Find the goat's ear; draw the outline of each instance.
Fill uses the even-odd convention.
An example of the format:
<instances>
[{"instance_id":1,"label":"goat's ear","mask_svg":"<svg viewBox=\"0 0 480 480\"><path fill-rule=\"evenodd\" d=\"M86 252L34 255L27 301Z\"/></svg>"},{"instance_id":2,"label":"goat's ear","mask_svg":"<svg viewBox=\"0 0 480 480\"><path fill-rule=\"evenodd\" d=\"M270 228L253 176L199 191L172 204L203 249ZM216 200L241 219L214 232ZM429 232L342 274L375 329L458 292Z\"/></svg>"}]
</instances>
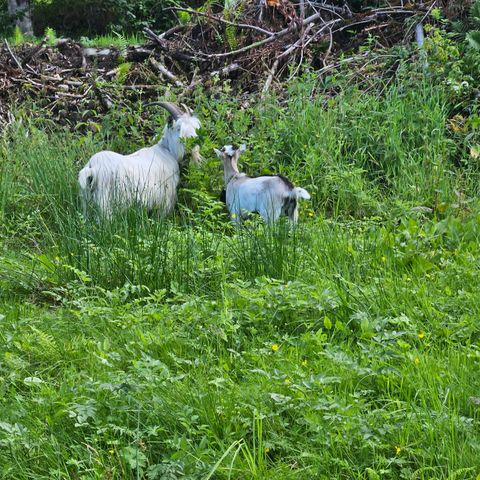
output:
<instances>
[{"instance_id":1,"label":"goat's ear","mask_svg":"<svg viewBox=\"0 0 480 480\"><path fill-rule=\"evenodd\" d=\"M240 156L241 151L242 150L238 149L237 150L236 149L231 157L235 162L238 161L238 160Z\"/></svg>"},{"instance_id":2,"label":"goat's ear","mask_svg":"<svg viewBox=\"0 0 480 480\"><path fill-rule=\"evenodd\" d=\"M214 147L214 151L219 158L223 159L223 153L219 150L215 148Z\"/></svg>"}]
</instances>

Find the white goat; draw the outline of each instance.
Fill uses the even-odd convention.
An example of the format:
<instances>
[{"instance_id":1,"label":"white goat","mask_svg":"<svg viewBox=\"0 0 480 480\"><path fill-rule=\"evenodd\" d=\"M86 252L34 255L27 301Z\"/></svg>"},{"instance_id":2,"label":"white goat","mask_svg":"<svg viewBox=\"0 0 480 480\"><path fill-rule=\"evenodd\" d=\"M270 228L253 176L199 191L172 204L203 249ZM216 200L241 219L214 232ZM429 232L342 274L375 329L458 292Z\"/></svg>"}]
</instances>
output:
<instances>
[{"instance_id":1,"label":"white goat","mask_svg":"<svg viewBox=\"0 0 480 480\"><path fill-rule=\"evenodd\" d=\"M199 119L187 113L183 112L174 104L165 101L157 103L170 113L171 117L163 132L163 136L157 144L151 147L141 149L134 153L125 156L112 151L102 151L92 156L84 168L80 171L78 179L80 186L85 210L87 201L92 200L108 218L111 214L114 206L125 207L136 203L146 207L150 210L157 209L163 214L171 213L176 201L177 188L180 177L180 166L185 155L185 148L181 139L197 136L196 131L200 126Z\"/></svg>"},{"instance_id":2,"label":"white goat","mask_svg":"<svg viewBox=\"0 0 480 480\"><path fill-rule=\"evenodd\" d=\"M304 188L295 187L289 179L281 175L269 176L250 177L243 173L238 172L237 161L241 152L245 150L245 145L239 147L227 145L218 150L214 149L218 157L222 159L224 168L225 194L226 205L234 222L238 224L251 212L258 212L266 222L275 222L283 213L295 224L298 220L298 198L309 199L310 195Z\"/></svg>"}]
</instances>

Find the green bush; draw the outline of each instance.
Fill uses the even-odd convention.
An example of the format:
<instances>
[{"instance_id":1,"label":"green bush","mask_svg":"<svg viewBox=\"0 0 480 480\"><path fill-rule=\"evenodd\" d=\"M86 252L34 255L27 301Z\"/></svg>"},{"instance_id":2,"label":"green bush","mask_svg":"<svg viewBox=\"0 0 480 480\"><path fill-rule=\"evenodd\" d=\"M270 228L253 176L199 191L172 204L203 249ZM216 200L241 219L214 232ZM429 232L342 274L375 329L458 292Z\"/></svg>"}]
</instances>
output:
<instances>
[{"instance_id":1,"label":"green bush","mask_svg":"<svg viewBox=\"0 0 480 480\"><path fill-rule=\"evenodd\" d=\"M168 0L160 2L153 0L142 0L138 1L126 0L35 0L33 11L34 30L37 35L42 35L46 27L50 27L62 35L78 37L83 35L92 36L103 34L112 30L126 33L137 32L146 26L160 30L167 28L172 19L172 14L164 9L173 4L175 0Z\"/></svg>"},{"instance_id":2,"label":"green bush","mask_svg":"<svg viewBox=\"0 0 480 480\"><path fill-rule=\"evenodd\" d=\"M4 36L9 36L11 33L13 25L11 16L8 13L7 4L7 0L0 0L0 34Z\"/></svg>"}]
</instances>

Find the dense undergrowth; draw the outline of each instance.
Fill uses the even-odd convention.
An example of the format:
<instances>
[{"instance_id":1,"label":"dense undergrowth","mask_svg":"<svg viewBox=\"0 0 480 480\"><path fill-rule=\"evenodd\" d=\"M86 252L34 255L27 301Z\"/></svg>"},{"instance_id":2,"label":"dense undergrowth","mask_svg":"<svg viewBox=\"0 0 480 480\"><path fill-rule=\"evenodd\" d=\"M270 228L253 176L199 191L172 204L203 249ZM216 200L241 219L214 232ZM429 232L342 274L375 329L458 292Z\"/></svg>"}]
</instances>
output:
<instances>
[{"instance_id":1,"label":"dense undergrowth","mask_svg":"<svg viewBox=\"0 0 480 480\"><path fill-rule=\"evenodd\" d=\"M215 98L198 93L195 104L204 127L200 137L205 163L186 169L175 216L161 221L136 208L119 214L110 223L82 217L75 178L80 167L93 152L106 148L127 152L144 144L145 132L164 126L164 113L147 118L132 110L115 112L105 119L96 135L71 132L46 121L30 121L21 111L2 139L0 154L0 340L0 469L2 478L317 479L471 479L480 476L479 408L480 216L478 197L478 157L473 154L478 131L452 131L450 98L445 86L420 73L417 78L386 85L381 95L348 86L334 98L311 95L317 81L308 77L293 82L283 108L274 98L242 110L228 92ZM218 197L223 176L211 147L240 141L248 143L240 164L251 174L281 172L312 193L312 201L303 204L297 229L282 222L270 228L255 220L240 230L233 229Z\"/></svg>"}]
</instances>

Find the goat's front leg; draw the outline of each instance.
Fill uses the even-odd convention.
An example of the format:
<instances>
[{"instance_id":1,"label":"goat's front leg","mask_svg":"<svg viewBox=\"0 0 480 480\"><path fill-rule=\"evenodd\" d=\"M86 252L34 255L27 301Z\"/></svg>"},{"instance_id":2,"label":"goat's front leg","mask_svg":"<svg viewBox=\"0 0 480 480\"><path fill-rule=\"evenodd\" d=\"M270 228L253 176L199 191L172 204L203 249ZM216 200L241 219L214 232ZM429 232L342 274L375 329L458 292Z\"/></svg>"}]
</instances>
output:
<instances>
[{"instance_id":1,"label":"goat's front leg","mask_svg":"<svg viewBox=\"0 0 480 480\"><path fill-rule=\"evenodd\" d=\"M81 191L80 194L80 200L82 213L85 219L86 217L87 219L87 208L88 208L86 195L84 191Z\"/></svg>"},{"instance_id":2,"label":"goat's front leg","mask_svg":"<svg viewBox=\"0 0 480 480\"><path fill-rule=\"evenodd\" d=\"M242 222L241 214L238 212L232 212L230 216L231 220L236 227L240 227Z\"/></svg>"}]
</instances>

